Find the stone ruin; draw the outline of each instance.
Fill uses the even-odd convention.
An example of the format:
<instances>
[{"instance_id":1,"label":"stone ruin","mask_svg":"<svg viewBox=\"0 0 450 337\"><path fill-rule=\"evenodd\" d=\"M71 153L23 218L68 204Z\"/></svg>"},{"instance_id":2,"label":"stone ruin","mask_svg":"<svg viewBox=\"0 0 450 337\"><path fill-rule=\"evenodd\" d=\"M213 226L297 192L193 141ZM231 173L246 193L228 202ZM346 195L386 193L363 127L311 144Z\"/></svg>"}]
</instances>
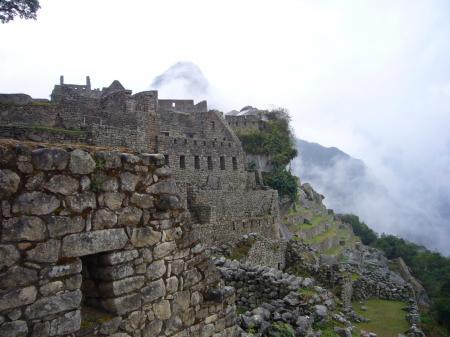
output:
<instances>
[{"instance_id":1,"label":"stone ruin","mask_svg":"<svg viewBox=\"0 0 450 337\"><path fill-rule=\"evenodd\" d=\"M202 246L186 219L188 215L184 210L174 181L166 167L163 155L125 153L86 147L44 147L12 141L0 141L0 195L1 199L0 280L0 337L49 336L146 336L236 336L233 288L224 287L214 266L204 255Z\"/></svg>"},{"instance_id":2,"label":"stone ruin","mask_svg":"<svg viewBox=\"0 0 450 337\"><path fill-rule=\"evenodd\" d=\"M273 243L261 245L255 257L262 263L276 268L284 265L283 245L276 244L280 241L279 228L280 221L278 195L276 191L263 186L261 176L257 171L248 169L246 156L238 137L220 112L208 109L206 101L195 104L193 100L159 99L157 91L145 91L134 94L115 79L109 87L93 90L88 76L85 85L66 84L61 76L60 84L54 86L50 100L34 99L25 94L0 95L0 137L20 140L62 144L85 144L148 153L159 153L164 155L164 164L170 168L180 194L181 202L190 214L189 220L206 245L235 242L248 233L256 233ZM268 246L280 247L275 255L264 249ZM279 257L276 261L273 256Z\"/></svg>"}]
</instances>

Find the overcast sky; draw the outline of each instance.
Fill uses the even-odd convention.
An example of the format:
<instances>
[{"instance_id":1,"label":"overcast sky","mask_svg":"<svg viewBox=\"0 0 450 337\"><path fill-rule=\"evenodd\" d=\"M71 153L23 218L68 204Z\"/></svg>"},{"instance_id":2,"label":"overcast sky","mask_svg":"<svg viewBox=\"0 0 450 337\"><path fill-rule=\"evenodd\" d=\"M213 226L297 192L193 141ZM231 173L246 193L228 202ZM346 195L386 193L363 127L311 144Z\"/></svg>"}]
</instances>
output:
<instances>
[{"instance_id":1,"label":"overcast sky","mask_svg":"<svg viewBox=\"0 0 450 337\"><path fill-rule=\"evenodd\" d=\"M450 72L450 0L347 0L238 1L184 0L147 1L143 0L42 0L37 22L18 20L0 26L0 92L24 92L36 97L47 97L62 73L68 83L83 83L86 75L90 75L94 87L102 87L117 79L134 92L148 89L152 79L178 61L192 61L200 67L212 86L212 103L225 111L251 104L262 108L272 105L287 107L291 112L296 133L302 138L329 146L335 146L364 161L391 190L398 201L432 215L439 209L441 222L429 225L427 243L449 253L450 229ZM424 230L419 226L381 221L370 224L379 230L409 234Z\"/></svg>"}]
</instances>

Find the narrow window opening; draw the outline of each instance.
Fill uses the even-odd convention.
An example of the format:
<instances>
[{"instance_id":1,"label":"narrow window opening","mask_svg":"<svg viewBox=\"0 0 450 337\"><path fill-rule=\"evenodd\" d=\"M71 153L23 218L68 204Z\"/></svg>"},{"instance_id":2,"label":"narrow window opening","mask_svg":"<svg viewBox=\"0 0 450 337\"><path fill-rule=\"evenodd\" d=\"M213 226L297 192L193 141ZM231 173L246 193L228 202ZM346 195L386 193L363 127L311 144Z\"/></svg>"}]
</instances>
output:
<instances>
[{"instance_id":1,"label":"narrow window opening","mask_svg":"<svg viewBox=\"0 0 450 337\"><path fill-rule=\"evenodd\" d=\"M174 139L173 142L175 144L177 144L177 139Z\"/></svg>"},{"instance_id":2,"label":"narrow window opening","mask_svg":"<svg viewBox=\"0 0 450 337\"><path fill-rule=\"evenodd\" d=\"M194 159L194 163L195 169L200 169L200 160L199 156L195 156Z\"/></svg>"},{"instance_id":3,"label":"narrow window opening","mask_svg":"<svg viewBox=\"0 0 450 337\"><path fill-rule=\"evenodd\" d=\"M172 104L172 108L175 108L176 107L176 103L174 102L172 102L171 106Z\"/></svg>"},{"instance_id":4,"label":"narrow window opening","mask_svg":"<svg viewBox=\"0 0 450 337\"><path fill-rule=\"evenodd\" d=\"M221 170L225 170L225 157L221 156L220 159L220 166Z\"/></svg>"},{"instance_id":5,"label":"narrow window opening","mask_svg":"<svg viewBox=\"0 0 450 337\"><path fill-rule=\"evenodd\" d=\"M185 146L188 142L188 141L189 140L185 139L184 142Z\"/></svg>"},{"instance_id":6,"label":"narrow window opening","mask_svg":"<svg viewBox=\"0 0 450 337\"><path fill-rule=\"evenodd\" d=\"M237 161L236 157L232 157L232 160L233 170L237 170L238 168Z\"/></svg>"},{"instance_id":7,"label":"narrow window opening","mask_svg":"<svg viewBox=\"0 0 450 337\"><path fill-rule=\"evenodd\" d=\"M180 167L181 169L185 169L186 168L185 157L183 154L181 157L180 155Z\"/></svg>"},{"instance_id":8,"label":"narrow window opening","mask_svg":"<svg viewBox=\"0 0 450 337\"><path fill-rule=\"evenodd\" d=\"M169 155L165 154L164 156L165 160L165 164L166 166L170 166L169 161Z\"/></svg>"},{"instance_id":9,"label":"narrow window opening","mask_svg":"<svg viewBox=\"0 0 450 337\"><path fill-rule=\"evenodd\" d=\"M211 127L214 131L215 127L215 123L213 120L211 123Z\"/></svg>"},{"instance_id":10,"label":"narrow window opening","mask_svg":"<svg viewBox=\"0 0 450 337\"><path fill-rule=\"evenodd\" d=\"M197 146L197 140L194 140L194 145Z\"/></svg>"},{"instance_id":11,"label":"narrow window opening","mask_svg":"<svg viewBox=\"0 0 450 337\"><path fill-rule=\"evenodd\" d=\"M213 157L209 156L207 157L208 169L209 170L213 170L213 165L212 158Z\"/></svg>"}]
</instances>

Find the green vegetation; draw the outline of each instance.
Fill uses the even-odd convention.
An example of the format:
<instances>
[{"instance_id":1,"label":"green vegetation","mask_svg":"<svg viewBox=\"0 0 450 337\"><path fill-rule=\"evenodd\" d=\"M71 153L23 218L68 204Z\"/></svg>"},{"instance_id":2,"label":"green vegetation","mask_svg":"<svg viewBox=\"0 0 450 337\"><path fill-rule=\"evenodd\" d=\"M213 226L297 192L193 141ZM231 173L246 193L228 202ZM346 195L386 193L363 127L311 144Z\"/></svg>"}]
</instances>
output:
<instances>
[{"instance_id":1,"label":"green vegetation","mask_svg":"<svg viewBox=\"0 0 450 337\"><path fill-rule=\"evenodd\" d=\"M290 161L297 156L297 152L292 131L290 128L290 117L287 110L281 108L269 111L260 111L261 115L265 116L268 120L264 129L258 130L244 130L237 133L242 143L244 149L246 153L257 155L264 155L269 156L273 166L273 172L263 174L264 183L269 186L277 190L281 196L287 196L292 201L297 200L298 184L298 178L291 174L285 167Z\"/></svg>"},{"instance_id":2,"label":"green vegetation","mask_svg":"<svg viewBox=\"0 0 450 337\"><path fill-rule=\"evenodd\" d=\"M114 317L104 311L88 306L84 305L81 309L82 318L81 327L84 329L90 328L109 321L113 319Z\"/></svg>"},{"instance_id":3,"label":"green vegetation","mask_svg":"<svg viewBox=\"0 0 450 337\"><path fill-rule=\"evenodd\" d=\"M85 131L77 129L68 129L56 128L48 127L37 125L16 125L13 127L23 129L28 129L36 131L54 133L61 133L69 135L77 136L81 136L85 134Z\"/></svg>"},{"instance_id":4,"label":"green vegetation","mask_svg":"<svg viewBox=\"0 0 450 337\"><path fill-rule=\"evenodd\" d=\"M383 251L388 259L402 258L411 270L412 274L422 283L433 302L431 310L428 316L428 321L435 321L444 326L450 331L450 258L442 256L440 253L430 251L424 247L393 235L382 234L380 237L355 215L339 215L340 219L345 222L351 224L354 232L361 240L365 244L369 244ZM424 325L424 330L427 335L432 335L432 324Z\"/></svg>"},{"instance_id":5,"label":"green vegetation","mask_svg":"<svg viewBox=\"0 0 450 337\"><path fill-rule=\"evenodd\" d=\"M377 240L377 234L363 222L359 218L358 216L351 214L347 214L343 215L339 215L339 217L342 221L351 225L353 230L354 234L361 238L362 243L366 245L370 245L372 243Z\"/></svg>"},{"instance_id":6,"label":"green vegetation","mask_svg":"<svg viewBox=\"0 0 450 337\"><path fill-rule=\"evenodd\" d=\"M31 105L34 106L50 106L54 103L51 102L41 101L35 101L31 102Z\"/></svg>"},{"instance_id":7,"label":"green vegetation","mask_svg":"<svg viewBox=\"0 0 450 337\"><path fill-rule=\"evenodd\" d=\"M395 337L409 329L409 325L406 319L406 314L402 309L406 304L402 302L373 299L366 302L365 307L367 307L367 311L360 310L360 305L356 302L352 304L356 312L360 315L370 319L370 322L364 323L356 323L357 329L373 332L379 336L388 337Z\"/></svg>"},{"instance_id":8,"label":"green vegetation","mask_svg":"<svg viewBox=\"0 0 450 337\"><path fill-rule=\"evenodd\" d=\"M249 240L244 243L234 248L231 253L229 257L232 260L240 260L246 256L247 256L252 246L254 241L250 240Z\"/></svg>"},{"instance_id":9,"label":"green vegetation","mask_svg":"<svg viewBox=\"0 0 450 337\"><path fill-rule=\"evenodd\" d=\"M246 310L247 312L246 308L239 306L237 306L236 309L236 313L237 315L241 315L245 314Z\"/></svg>"},{"instance_id":10,"label":"green vegetation","mask_svg":"<svg viewBox=\"0 0 450 337\"><path fill-rule=\"evenodd\" d=\"M318 293L313 289L307 288L303 288L298 290L298 293L306 300L312 299Z\"/></svg>"},{"instance_id":11,"label":"green vegetation","mask_svg":"<svg viewBox=\"0 0 450 337\"><path fill-rule=\"evenodd\" d=\"M293 328L289 324L281 322L277 322L272 324L272 329L271 336L276 337L293 337L295 336L295 332Z\"/></svg>"}]
</instances>

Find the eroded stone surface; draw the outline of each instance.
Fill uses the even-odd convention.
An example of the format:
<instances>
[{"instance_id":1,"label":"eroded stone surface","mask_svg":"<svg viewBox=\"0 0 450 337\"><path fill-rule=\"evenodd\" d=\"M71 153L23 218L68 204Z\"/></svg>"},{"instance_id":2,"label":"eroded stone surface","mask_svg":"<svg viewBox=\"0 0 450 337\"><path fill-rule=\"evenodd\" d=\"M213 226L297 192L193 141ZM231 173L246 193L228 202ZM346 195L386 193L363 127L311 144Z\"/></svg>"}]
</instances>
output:
<instances>
[{"instance_id":1,"label":"eroded stone surface","mask_svg":"<svg viewBox=\"0 0 450 337\"><path fill-rule=\"evenodd\" d=\"M60 201L56 197L52 195L39 192L30 192L21 194L16 200L13 206L13 213L21 213L27 215L44 215L49 214L56 210L60 205Z\"/></svg>"},{"instance_id":2,"label":"eroded stone surface","mask_svg":"<svg viewBox=\"0 0 450 337\"><path fill-rule=\"evenodd\" d=\"M20 177L14 172L10 170L6 169L4 170L0 169L0 198L6 198L12 195L17 192L19 185L20 181Z\"/></svg>"},{"instance_id":3,"label":"eroded stone surface","mask_svg":"<svg viewBox=\"0 0 450 337\"><path fill-rule=\"evenodd\" d=\"M77 174L89 174L93 172L96 166L96 164L94 160L89 153L82 150L77 149L72 151L70 155L70 159L69 168L72 173Z\"/></svg>"},{"instance_id":4,"label":"eroded stone surface","mask_svg":"<svg viewBox=\"0 0 450 337\"><path fill-rule=\"evenodd\" d=\"M88 255L113 250L122 249L128 241L128 238L123 229L109 229L107 230L101 230L92 232L69 235L63 239L62 250L63 256L68 257L72 257Z\"/></svg>"}]
</instances>

